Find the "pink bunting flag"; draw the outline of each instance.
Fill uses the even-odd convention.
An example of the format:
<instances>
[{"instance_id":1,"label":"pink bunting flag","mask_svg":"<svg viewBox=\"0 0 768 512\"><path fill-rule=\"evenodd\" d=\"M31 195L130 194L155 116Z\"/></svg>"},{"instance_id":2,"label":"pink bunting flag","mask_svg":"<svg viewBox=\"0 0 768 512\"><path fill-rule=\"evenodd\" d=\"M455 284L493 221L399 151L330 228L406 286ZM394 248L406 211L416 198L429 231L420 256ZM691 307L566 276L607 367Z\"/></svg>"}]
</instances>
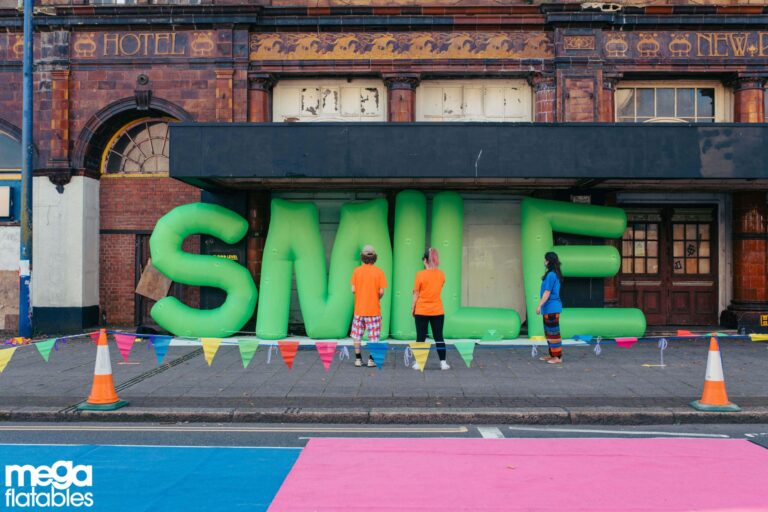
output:
<instances>
[{"instance_id":1,"label":"pink bunting flag","mask_svg":"<svg viewBox=\"0 0 768 512\"><path fill-rule=\"evenodd\" d=\"M624 337L622 338L615 338L616 343L618 347L625 348L629 348L633 346L637 341L637 337Z\"/></svg>"},{"instance_id":2,"label":"pink bunting flag","mask_svg":"<svg viewBox=\"0 0 768 512\"><path fill-rule=\"evenodd\" d=\"M93 332L89 333L89 335L93 343L97 343L99 338L100 333L97 331L98 332Z\"/></svg>"},{"instance_id":3,"label":"pink bunting flag","mask_svg":"<svg viewBox=\"0 0 768 512\"><path fill-rule=\"evenodd\" d=\"M336 350L337 342L332 342L316 342L316 348L320 356L321 361L326 371L328 371Z\"/></svg>"},{"instance_id":4,"label":"pink bunting flag","mask_svg":"<svg viewBox=\"0 0 768 512\"><path fill-rule=\"evenodd\" d=\"M134 335L122 334L115 334L114 336L119 350L125 362L128 362L129 355L136 338Z\"/></svg>"}]
</instances>

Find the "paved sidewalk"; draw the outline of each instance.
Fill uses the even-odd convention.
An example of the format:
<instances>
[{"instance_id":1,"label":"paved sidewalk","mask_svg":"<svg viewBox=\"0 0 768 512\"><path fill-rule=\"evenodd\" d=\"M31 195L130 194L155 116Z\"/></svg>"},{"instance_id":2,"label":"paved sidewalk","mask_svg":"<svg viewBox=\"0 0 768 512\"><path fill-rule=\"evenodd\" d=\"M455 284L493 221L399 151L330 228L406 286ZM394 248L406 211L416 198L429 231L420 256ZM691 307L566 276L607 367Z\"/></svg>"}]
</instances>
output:
<instances>
[{"instance_id":1,"label":"paved sidewalk","mask_svg":"<svg viewBox=\"0 0 768 512\"><path fill-rule=\"evenodd\" d=\"M437 421L455 418L476 422L496 420L560 423L581 422L622 422L725 421L690 410L687 403L701 396L709 341L671 341L665 353L666 368L641 366L659 363L659 351L655 343L641 342L626 350L606 343L597 357L590 346L565 347L565 365L549 365L532 358L530 348L477 348L472 367L467 369L455 350L448 350L451 371L440 371L434 351L423 374L403 366L403 350L390 351L383 369L355 368L350 360L339 362L337 358L326 373L315 349L303 348L298 352L292 371L287 369L279 354L273 354L271 365L267 363L268 347L261 345L249 367L243 370L237 346L222 346L209 368L199 347L171 346L162 366L158 366L153 351L144 343L134 345L130 364L124 364L110 337L113 370L120 397L132 404L121 412L102 414L98 418L245 421L394 421ZM21 347L0 377L0 418L93 418L91 414L73 413L73 406L88 397L93 373L95 346L89 341L79 340L61 344L46 364L33 347ZM721 348L730 399L744 408L744 413L727 415L733 421L768 421L768 344L721 339Z\"/></svg>"}]
</instances>

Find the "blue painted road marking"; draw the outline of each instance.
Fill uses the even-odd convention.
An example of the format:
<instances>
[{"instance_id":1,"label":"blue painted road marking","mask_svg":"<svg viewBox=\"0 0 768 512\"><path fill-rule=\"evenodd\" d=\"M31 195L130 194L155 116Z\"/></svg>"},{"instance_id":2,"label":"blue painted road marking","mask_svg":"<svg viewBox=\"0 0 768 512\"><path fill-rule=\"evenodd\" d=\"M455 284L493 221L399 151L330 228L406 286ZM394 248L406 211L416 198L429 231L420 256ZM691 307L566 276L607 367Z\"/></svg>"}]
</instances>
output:
<instances>
[{"instance_id":1,"label":"blue painted road marking","mask_svg":"<svg viewBox=\"0 0 768 512\"><path fill-rule=\"evenodd\" d=\"M1 493L0 511L88 510L116 512L165 511L265 511L301 452L301 448L254 448L68 445L0 445L0 487ZM77 503L76 494L92 493L93 506L71 506ZM60 503L69 494L69 507L38 506L52 499ZM37 477L34 498L30 496L32 480ZM88 465L91 469L92 486L88 486ZM29 499L43 500L30 507Z\"/></svg>"}]
</instances>

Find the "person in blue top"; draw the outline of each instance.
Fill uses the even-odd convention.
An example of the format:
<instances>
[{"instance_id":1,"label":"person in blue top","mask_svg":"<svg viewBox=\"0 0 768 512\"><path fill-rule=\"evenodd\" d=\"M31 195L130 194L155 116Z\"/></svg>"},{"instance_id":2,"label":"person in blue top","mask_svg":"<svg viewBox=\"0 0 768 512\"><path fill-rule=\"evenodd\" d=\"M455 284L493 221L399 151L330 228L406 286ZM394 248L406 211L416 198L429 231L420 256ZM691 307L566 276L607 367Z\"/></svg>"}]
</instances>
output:
<instances>
[{"instance_id":1,"label":"person in blue top","mask_svg":"<svg viewBox=\"0 0 768 512\"><path fill-rule=\"evenodd\" d=\"M562 311L562 302L560 296L561 283L563 279L560 268L560 262L556 253L549 252L545 254L546 271L543 277L540 292L540 301L536 311L537 315L543 315L544 330L550 354L539 359L551 364L562 364L562 341L560 333L559 318Z\"/></svg>"}]
</instances>

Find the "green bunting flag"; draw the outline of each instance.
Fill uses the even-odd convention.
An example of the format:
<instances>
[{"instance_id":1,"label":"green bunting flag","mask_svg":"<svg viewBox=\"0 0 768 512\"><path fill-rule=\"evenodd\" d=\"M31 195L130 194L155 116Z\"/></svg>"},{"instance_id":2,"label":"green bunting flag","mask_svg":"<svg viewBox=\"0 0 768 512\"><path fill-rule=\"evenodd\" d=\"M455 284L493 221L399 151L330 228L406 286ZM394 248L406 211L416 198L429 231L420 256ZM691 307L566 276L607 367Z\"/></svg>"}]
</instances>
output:
<instances>
[{"instance_id":1,"label":"green bunting flag","mask_svg":"<svg viewBox=\"0 0 768 512\"><path fill-rule=\"evenodd\" d=\"M454 346L464 361L467 367L469 367L473 359L473 354L475 347L475 341L458 341L454 343Z\"/></svg>"},{"instance_id":2,"label":"green bunting flag","mask_svg":"<svg viewBox=\"0 0 768 512\"><path fill-rule=\"evenodd\" d=\"M48 362L51 350L54 348L56 341L55 337L54 339L50 339L43 341L41 341L34 344L38 350L40 354L46 362Z\"/></svg>"},{"instance_id":3,"label":"green bunting flag","mask_svg":"<svg viewBox=\"0 0 768 512\"><path fill-rule=\"evenodd\" d=\"M259 344L259 340L247 339L239 339L238 342L239 349L243 365L243 368L247 368L248 364L249 364L258 348Z\"/></svg>"}]
</instances>

